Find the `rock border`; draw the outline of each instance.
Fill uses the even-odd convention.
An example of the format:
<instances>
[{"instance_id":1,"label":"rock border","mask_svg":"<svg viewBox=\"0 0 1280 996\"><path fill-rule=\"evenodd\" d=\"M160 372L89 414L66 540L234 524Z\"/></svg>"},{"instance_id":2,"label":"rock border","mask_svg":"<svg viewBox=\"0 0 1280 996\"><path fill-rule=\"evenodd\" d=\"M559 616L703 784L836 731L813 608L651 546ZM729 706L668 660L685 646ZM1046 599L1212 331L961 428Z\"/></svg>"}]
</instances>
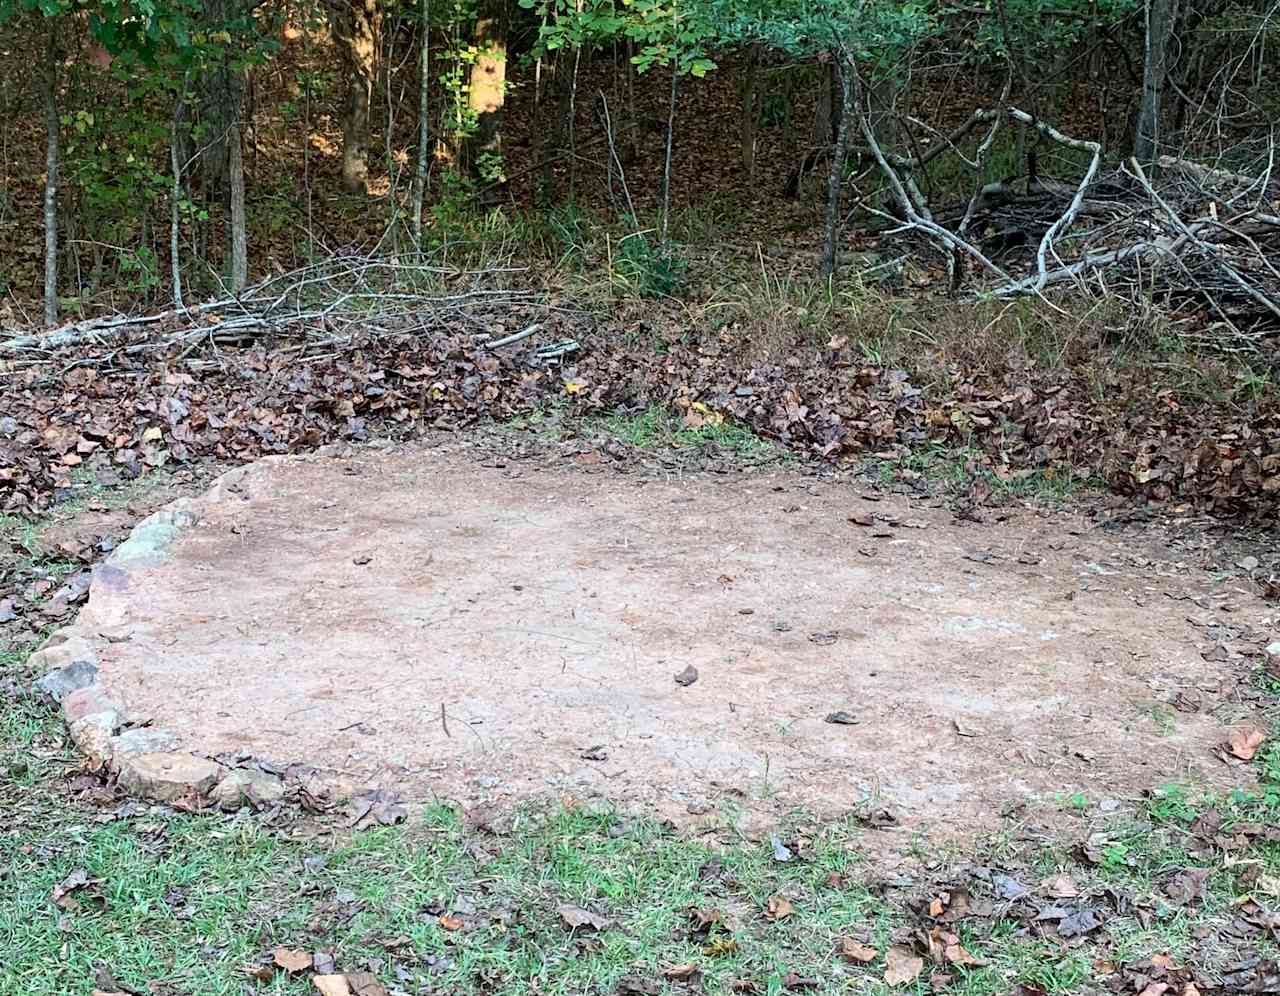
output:
<instances>
[{"instance_id":1,"label":"rock border","mask_svg":"<svg viewBox=\"0 0 1280 996\"><path fill-rule=\"evenodd\" d=\"M181 740L172 732L143 725L131 726L125 705L111 698L100 680L100 639L127 639L130 627L127 602L115 595L128 589L128 572L162 562L175 539L198 522L202 506L241 491L248 477L260 475L273 464L289 460L316 460L320 454L297 457L270 457L223 473L202 496L178 499L137 523L125 541L94 569L89 598L74 623L55 631L28 661L42 675L32 684L33 695L60 711L71 740L81 752L113 775L117 784L129 794L167 804L182 802L210 806L229 812L244 808L267 809L284 802L286 795L285 778L263 769L232 766L200 755L176 749ZM344 778L328 778L308 765L294 765L282 770L297 772L301 793L309 800L335 803L377 792L374 788L359 789Z\"/></svg>"}]
</instances>

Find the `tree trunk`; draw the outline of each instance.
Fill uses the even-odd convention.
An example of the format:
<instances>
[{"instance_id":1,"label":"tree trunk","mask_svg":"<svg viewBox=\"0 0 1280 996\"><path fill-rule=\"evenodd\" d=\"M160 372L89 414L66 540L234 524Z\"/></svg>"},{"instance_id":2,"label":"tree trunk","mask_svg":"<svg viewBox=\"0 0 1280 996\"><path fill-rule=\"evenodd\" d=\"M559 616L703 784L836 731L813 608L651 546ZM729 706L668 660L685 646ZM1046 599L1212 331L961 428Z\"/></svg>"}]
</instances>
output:
<instances>
[{"instance_id":1,"label":"tree trunk","mask_svg":"<svg viewBox=\"0 0 1280 996\"><path fill-rule=\"evenodd\" d=\"M838 89L833 86L833 96L839 93L839 116L836 122L836 133L829 177L828 197L824 222L825 241L821 267L821 276L828 280L834 277L836 269L840 198L843 183L848 134L848 120L851 102L851 67L844 67L837 54L832 60Z\"/></svg>"},{"instance_id":2,"label":"tree trunk","mask_svg":"<svg viewBox=\"0 0 1280 996\"><path fill-rule=\"evenodd\" d=\"M1162 97L1168 74L1168 47L1175 18L1175 0L1145 0L1145 24L1144 69L1142 98L1135 130L1134 155L1143 165L1155 163L1158 153Z\"/></svg>"},{"instance_id":3,"label":"tree trunk","mask_svg":"<svg viewBox=\"0 0 1280 996\"><path fill-rule=\"evenodd\" d=\"M173 302L176 310L184 310L183 293L180 260L180 204L182 192L182 167L180 159L181 126L183 114L183 105L184 95L180 92L175 99L172 123L170 149L171 183L170 228L170 264Z\"/></svg>"},{"instance_id":4,"label":"tree trunk","mask_svg":"<svg viewBox=\"0 0 1280 996\"><path fill-rule=\"evenodd\" d=\"M45 82L43 97L46 132L46 173L44 193L45 263L44 272L44 319L47 326L56 325L58 314L57 288L58 284L58 208L59 124L57 108L57 66L59 55L55 22L49 19Z\"/></svg>"},{"instance_id":5,"label":"tree trunk","mask_svg":"<svg viewBox=\"0 0 1280 996\"><path fill-rule=\"evenodd\" d=\"M352 193L366 193L368 173L367 152L370 109L381 42L382 8L379 0L343 0L332 18L334 37L339 49L348 89L343 118L343 143L342 176L344 186Z\"/></svg>"},{"instance_id":6,"label":"tree trunk","mask_svg":"<svg viewBox=\"0 0 1280 996\"><path fill-rule=\"evenodd\" d=\"M488 2L482 8L475 23L474 41L476 56L469 73L468 103L475 125L468 144L468 157L470 169L487 188L503 180L501 158L501 132L506 84L506 36L503 7L498 3Z\"/></svg>"},{"instance_id":7,"label":"tree trunk","mask_svg":"<svg viewBox=\"0 0 1280 996\"><path fill-rule=\"evenodd\" d=\"M676 114L679 73L679 57L672 55L671 78L662 187L662 216L660 241L665 245L668 236L671 194L671 174L673 150L674 123Z\"/></svg>"},{"instance_id":8,"label":"tree trunk","mask_svg":"<svg viewBox=\"0 0 1280 996\"><path fill-rule=\"evenodd\" d=\"M743 166L749 182L754 179L755 169L756 135L760 114L760 95L758 81L761 56L761 45L757 43L750 47L743 89L740 130Z\"/></svg>"},{"instance_id":9,"label":"tree trunk","mask_svg":"<svg viewBox=\"0 0 1280 996\"><path fill-rule=\"evenodd\" d=\"M228 135L228 165L230 196L230 288L233 295L239 295L244 289L247 282L248 261L247 256L247 239L245 209L245 181L239 120L234 120Z\"/></svg>"},{"instance_id":10,"label":"tree trunk","mask_svg":"<svg viewBox=\"0 0 1280 996\"><path fill-rule=\"evenodd\" d=\"M418 145L412 207L412 231L415 250L420 250L422 245L422 224L423 204L427 181L430 151L429 92L429 73L430 7L429 0L419 0L421 7L420 28L421 32Z\"/></svg>"}]
</instances>

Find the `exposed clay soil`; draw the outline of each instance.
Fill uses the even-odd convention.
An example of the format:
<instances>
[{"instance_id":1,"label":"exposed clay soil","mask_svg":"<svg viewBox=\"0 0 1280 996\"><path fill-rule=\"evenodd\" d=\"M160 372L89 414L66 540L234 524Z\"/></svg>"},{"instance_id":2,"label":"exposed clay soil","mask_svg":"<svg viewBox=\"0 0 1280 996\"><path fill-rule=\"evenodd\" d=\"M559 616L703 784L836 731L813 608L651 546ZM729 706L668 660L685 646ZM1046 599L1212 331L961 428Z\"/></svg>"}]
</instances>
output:
<instances>
[{"instance_id":1,"label":"exposed clay soil","mask_svg":"<svg viewBox=\"0 0 1280 996\"><path fill-rule=\"evenodd\" d=\"M1217 758L1215 748L1250 709L1237 698L1240 662L1202 660L1206 624L1222 617L1257 624L1265 608L1238 580L1179 563L1154 532L1117 535L1066 512L1011 511L1004 521L961 522L939 504L866 498L858 487L783 473L667 479L496 461L485 467L457 450L419 449L266 460L234 475L192 506L198 517L159 564L129 571L126 587L95 583L84 621L113 629L102 655L103 680L132 712L176 733L186 750L311 763L419 800L445 796L472 806L552 793L603 797L685 820L724 802L775 813L797 805L829 813L867 802L894 807L910 826L990 826L1004 807L1082 792L1092 800L1122 798L1165 781L1190 779L1224 787L1248 776ZM894 524L865 527L849 520L869 513ZM699 677L686 687L672 677L692 664ZM823 721L838 710L858 720L854 726Z\"/></svg>"}]
</instances>

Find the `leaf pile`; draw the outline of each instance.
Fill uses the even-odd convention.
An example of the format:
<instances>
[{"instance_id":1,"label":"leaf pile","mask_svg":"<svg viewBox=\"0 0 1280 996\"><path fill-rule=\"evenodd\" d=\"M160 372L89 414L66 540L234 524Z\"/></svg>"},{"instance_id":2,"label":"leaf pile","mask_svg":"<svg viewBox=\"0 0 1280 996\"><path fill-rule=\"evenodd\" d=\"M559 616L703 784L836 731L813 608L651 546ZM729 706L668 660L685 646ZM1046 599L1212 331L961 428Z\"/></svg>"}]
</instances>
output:
<instances>
[{"instance_id":1,"label":"leaf pile","mask_svg":"<svg viewBox=\"0 0 1280 996\"><path fill-rule=\"evenodd\" d=\"M729 330L656 351L613 329L589 327L586 319L559 315L548 321L548 335L569 334L582 344L572 366L549 365L529 343L493 351L452 326L404 336L366 335L325 354L309 355L293 340L218 350L215 361L169 351L116 349L96 357L64 351L13 371L0 405L0 510L29 513L47 506L71 485L75 467L131 479L157 466L198 460L247 461L265 455L305 451L336 440L406 439L431 429L462 429L486 420L508 418L553 400L580 414L659 403L704 419L730 419L807 456L833 461L898 456L924 444L962 445L980 452L986 468L1007 481L1038 471L1094 474L1119 493L1161 501L1176 499L1217 514L1271 521L1280 505L1280 402L1272 391L1242 406L1152 392L1141 371L1110 370L1104 390L1082 373L1015 361L955 369L945 384L924 389L904 370L865 365L850 346L834 338L827 347L797 346L782 364L752 362Z\"/></svg>"}]
</instances>

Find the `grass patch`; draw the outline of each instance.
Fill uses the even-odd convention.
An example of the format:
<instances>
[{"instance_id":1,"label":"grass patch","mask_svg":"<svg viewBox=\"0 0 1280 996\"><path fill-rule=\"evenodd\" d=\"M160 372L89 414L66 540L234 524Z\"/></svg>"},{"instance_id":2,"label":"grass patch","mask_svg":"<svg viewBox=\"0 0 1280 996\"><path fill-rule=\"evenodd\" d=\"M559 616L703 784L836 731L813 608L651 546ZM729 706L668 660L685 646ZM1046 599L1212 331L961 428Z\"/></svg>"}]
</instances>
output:
<instances>
[{"instance_id":1,"label":"grass patch","mask_svg":"<svg viewBox=\"0 0 1280 996\"><path fill-rule=\"evenodd\" d=\"M1026 500L1051 504L1060 503L1103 487L1102 482L1069 468L1039 468L1002 475L985 466L981 452L968 447L949 447L939 444L928 444L892 458L875 458L863 464L862 472L885 486L906 482L931 490L947 492L966 492L976 489L984 491L994 500Z\"/></svg>"},{"instance_id":2,"label":"grass patch","mask_svg":"<svg viewBox=\"0 0 1280 996\"><path fill-rule=\"evenodd\" d=\"M719 451L747 462L761 462L784 459L785 451L737 422L696 403L690 407L690 418L685 418L665 406L652 405L634 414L616 413L593 420L593 428L641 450L654 450L662 448L681 450Z\"/></svg>"}]
</instances>

